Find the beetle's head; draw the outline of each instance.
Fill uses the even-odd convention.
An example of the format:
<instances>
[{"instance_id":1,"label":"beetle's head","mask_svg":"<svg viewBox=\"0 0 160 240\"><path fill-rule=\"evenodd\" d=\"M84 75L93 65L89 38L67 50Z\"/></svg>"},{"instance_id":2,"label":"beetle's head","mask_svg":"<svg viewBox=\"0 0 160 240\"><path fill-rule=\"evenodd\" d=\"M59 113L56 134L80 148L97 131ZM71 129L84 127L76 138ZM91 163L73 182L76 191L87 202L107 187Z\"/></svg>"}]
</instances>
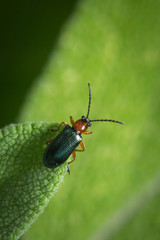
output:
<instances>
[{"instance_id":1,"label":"beetle's head","mask_svg":"<svg viewBox=\"0 0 160 240\"><path fill-rule=\"evenodd\" d=\"M88 117L83 116L82 115L81 120L87 124L87 127L91 127L91 123Z\"/></svg>"}]
</instances>

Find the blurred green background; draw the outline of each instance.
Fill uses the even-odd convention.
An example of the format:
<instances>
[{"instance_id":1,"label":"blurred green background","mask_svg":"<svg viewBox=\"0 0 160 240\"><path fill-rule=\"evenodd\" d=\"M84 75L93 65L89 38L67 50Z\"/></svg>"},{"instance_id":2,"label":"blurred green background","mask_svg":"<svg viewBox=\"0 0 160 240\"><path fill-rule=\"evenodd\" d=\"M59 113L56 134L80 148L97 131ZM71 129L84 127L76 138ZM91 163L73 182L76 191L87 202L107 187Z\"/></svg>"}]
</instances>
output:
<instances>
[{"instance_id":1,"label":"blurred green background","mask_svg":"<svg viewBox=\"0 0 160 240\"><path fill-rule=\"evenodd\" d=\"M78 2L72 1L55 3L51 1L29 3L25 4L19 2L5 6L1 23L4 27L1 48L2 63L1 80L1 107L2 111L1 126L16 121L44 121L69 122L70 114L76 119L86 114L88 102L88 88L87 83L91 82L92 92L91 119L98 118L110 118L125 122L125 127L109 123L94 123L92 129L93 135L83 137L87 152L77 154L76 162L71 166L71 175L66 177L61 187L44 212L24 235L21 239L71 239L160 239L160 203L159 199L160 193L159 181L160 177L159 150L160 141L159 137L160 99L159 95L160 83L159 79L160 71L160 33L160 1L148 1L118 0L113 1L105 0L87 0Z\"/></svg>"}]
</instances>

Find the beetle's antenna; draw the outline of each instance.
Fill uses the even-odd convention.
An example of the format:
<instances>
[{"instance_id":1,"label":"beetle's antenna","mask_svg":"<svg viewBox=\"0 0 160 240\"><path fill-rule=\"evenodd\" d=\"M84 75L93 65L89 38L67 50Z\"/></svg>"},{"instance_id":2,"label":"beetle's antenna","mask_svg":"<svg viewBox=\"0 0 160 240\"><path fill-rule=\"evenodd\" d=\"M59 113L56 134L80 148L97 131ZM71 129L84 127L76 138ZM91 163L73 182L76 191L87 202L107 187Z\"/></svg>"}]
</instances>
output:
<instances>
[{"instance_id":1,"label":"beetle's antenna","mask_svg":"<svg viewBox=\"0 0 160 240\"><path fill-rule=\"evenodd\" d=\"M96 120L90 120L90 122L100 121L104 121L118 123L119 124L126 125L124 123L119 121L108 119L98 119Z\"/></svg>"},{"instance_id":2,"label":"beetle's antenna","mask_svg":"<svg viewBox=\"0 0 160 240\"><path fill-rule=\"evenodd\" d=\"M87 119L89 120L89 122L104 121L108 122L112 122L120 124L125 125L124 123L116 120L107 119L103 119L91 120ZM89 115L91 102L91 88L90 83L88 83L89 91L89 99L88 110L86 118L88 118Z\"/></svg>"},{"instance_id":3,"label":"beetle's antenna","mask_svg":"<svg viewBox=\"0 0 160 240\"><path fill-rule=\"evenodd\" d=\"M86 118L88 118L90 110L91 100L91 90L90 83L88 83L89 91L89 99L88 110Z\"/></svg>"}]
</instances>

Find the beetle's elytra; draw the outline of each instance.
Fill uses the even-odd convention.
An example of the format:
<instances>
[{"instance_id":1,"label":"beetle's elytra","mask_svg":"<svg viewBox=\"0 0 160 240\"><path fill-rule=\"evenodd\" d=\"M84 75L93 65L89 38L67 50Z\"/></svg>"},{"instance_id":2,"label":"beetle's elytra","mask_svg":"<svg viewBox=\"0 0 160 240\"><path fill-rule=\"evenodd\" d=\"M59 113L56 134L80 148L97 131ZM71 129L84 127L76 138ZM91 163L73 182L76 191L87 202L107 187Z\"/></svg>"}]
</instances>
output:
<instances>
[{"instance_id":1,"label":"beetle's elytra","mask_svg":"<svg viewBox=\"0 0 160 240\"><path fill-rule=\"evenodd\" d=\"M68 164L68 171L70 174L69 168L69 164L73 162L75 160L76 156L76 151L84 151L85 149L84 143L83 143L81 134L90 134L93 132L87 130L88 127L91 127L91 122L101 121L112 122L113 122L124 125L124 123L115 120L105 119L90 120L88 116L89 116L91 101L91 88L89 83L88 82L89 92L89 100L87 116L82 116L80 120L79 118L75 123L72 117L70 117L70 120L72 127L67 124L66 122L62 122L59 126L57 130L61 128L62 124L65 125L65 126L61 133L55 137L55 138L48 141L47 142L48 146L45 151L43 158L44 165L49 168L55 168L59 166L65 162L72 153L73 156L73 160L71 160ZM82 149L80 150L75 148L79 145L79 143ZM54 131L56 130L52 130L50 131Z\"/></svg>"}]
</instances>

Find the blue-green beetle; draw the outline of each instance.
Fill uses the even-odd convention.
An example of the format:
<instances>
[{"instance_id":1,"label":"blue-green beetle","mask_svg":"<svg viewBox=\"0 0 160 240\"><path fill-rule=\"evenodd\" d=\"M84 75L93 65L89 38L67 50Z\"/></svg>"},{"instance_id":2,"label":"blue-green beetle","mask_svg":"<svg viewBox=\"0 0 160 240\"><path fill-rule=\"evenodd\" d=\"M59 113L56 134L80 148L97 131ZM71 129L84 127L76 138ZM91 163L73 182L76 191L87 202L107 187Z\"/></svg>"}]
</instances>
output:
<instances>
[{"instance_id":1,"label":"blue-green beetle","mask_svg":"<svg viewBox=\"0 0 160 240\"><path fill-rule=\"evenodd\" d=\"M91 127L91 122L101 121L112 122L113 122L124 125L124 123L115 120L105 119L90 120L88 117L89 116L91 100L91 88L89 83L88 82L89 92L89 102L87 116L82 116L81 119L80 119L75 122L71 116L70 119L72 127L71 127L65 122L61 123L56 131L60 129L62 125L66 125L65 126L61 133L55 137L55 138L48 141L47 142L48 146L45 151L43 158L43 162L46 167L51 168L56 168L65 162L72 153L73 156L73 160L71 160L68 164L68 171L70 174L69 168L69 164L73 162L75 160L76 156L76 151L84 151L85 147L83 143L81 134L90 134L93 132L87 130L88 127ZM76 149L79 144L83 148L81 149L82 150ZM54 131L56 130L52 130L50 131Z\"/></svg>"}]
</instances>

